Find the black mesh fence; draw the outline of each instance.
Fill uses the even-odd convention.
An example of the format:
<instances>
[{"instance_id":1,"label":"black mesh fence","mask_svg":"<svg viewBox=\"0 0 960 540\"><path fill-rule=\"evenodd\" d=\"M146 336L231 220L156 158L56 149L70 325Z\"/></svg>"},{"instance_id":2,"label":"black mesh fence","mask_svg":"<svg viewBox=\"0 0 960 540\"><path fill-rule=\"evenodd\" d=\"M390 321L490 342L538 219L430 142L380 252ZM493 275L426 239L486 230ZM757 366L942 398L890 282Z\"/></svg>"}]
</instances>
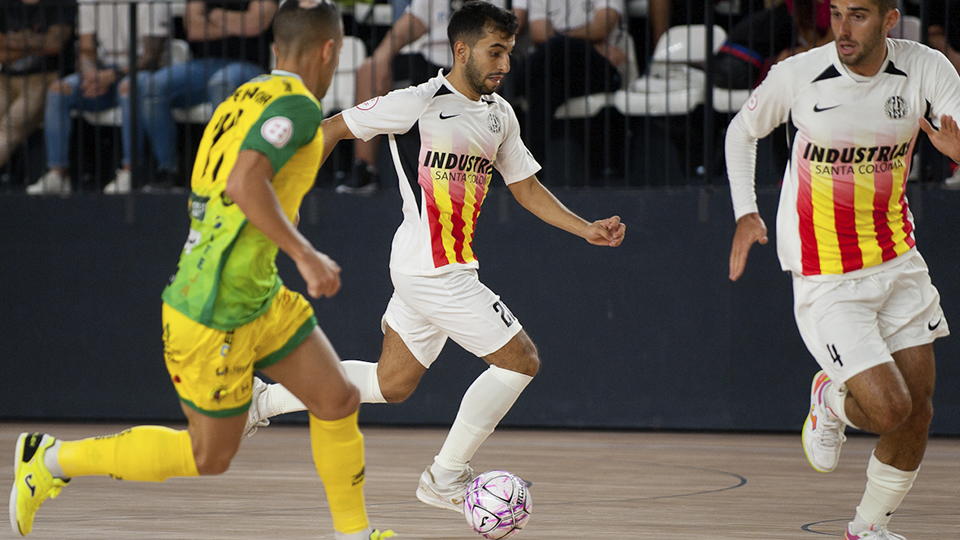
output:
<instances>
[{"instance_id":1,"label":"black mesh fence","mask_svg":"<svg viewBox=\"0 0 960 540\"><path fill-rule=\"evenodd\" d=\"M829 0L514 0L522 25L511 59L511 69L499 91L516 109L525 142L543 166L539 178L549 186L605 188L725 185L723 141L726 126L773 64L788 56L831 41ZM0 191L46 194L186 190L198 141L217 101L250 76L273 67L270 24L277 5L270 0L123 1L117 0L8 0L0 3ZM397 0L392 3L343 2L345 40L340 65L323 104L328 115L395 88L424 81L452 63L443 25L460 0ZM960 60L960 3L956 0L901 1L901 22L892 34L926 43ZM357 157L377 168L391 167L375 141L372 145L342 144L318 175L319 188L355 181ZM760 142L757 183L777 185L788 157L787 134L782 128ZM928 144L921 143L912 181L936 183L951 175L947 161ZM54 170L70 188L43 190L35 186Z\"/></svg>"}]
</instances>

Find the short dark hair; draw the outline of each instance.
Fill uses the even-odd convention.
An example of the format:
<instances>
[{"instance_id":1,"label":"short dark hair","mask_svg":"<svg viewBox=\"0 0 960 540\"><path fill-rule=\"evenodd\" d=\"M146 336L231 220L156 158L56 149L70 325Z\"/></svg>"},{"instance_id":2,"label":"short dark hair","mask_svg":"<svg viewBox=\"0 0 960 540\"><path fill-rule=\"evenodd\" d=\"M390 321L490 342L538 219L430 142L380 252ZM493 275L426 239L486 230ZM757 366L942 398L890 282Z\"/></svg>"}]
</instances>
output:
<instances>
[{"instance_id":1,"label":"short dark hair","mask_svg":"<svg viewBox=\"0 0 960 540\"><path fill-rule=\"evenodd\" d=\"M449 21L447 31L449 42L452 48L457 41L461 41L472 47L480 40L484 38L489 27L503 35L512 36L516 34L519 26L519 19L512 11L501 8L482 0L472 0L465 3L458 9L453 12Z\"/></svg>"},{"instance_id":2,"label":"short dark hair","mask_svg":"<svg viewBox=\"0 0 960 540\"><path fill-rule=\"evenodd\" d=\"M890 10L898 8L898 0L874 0L874 1L878 8L881 16L886 15Z\"/></svg>"},{"instance_id":3,"label":"short dark hair","mask_svg":"<svg viewBox=\"0 0 960 540\"><path fill-rule=\"evenodd\" d=\"M276 14L272 27L274 38L279 54L298 54L329 39L339 39L342 34L342 26L340 10L335 2L327 0L284 0L280 5Z\"/></svg>"}]
</instances>

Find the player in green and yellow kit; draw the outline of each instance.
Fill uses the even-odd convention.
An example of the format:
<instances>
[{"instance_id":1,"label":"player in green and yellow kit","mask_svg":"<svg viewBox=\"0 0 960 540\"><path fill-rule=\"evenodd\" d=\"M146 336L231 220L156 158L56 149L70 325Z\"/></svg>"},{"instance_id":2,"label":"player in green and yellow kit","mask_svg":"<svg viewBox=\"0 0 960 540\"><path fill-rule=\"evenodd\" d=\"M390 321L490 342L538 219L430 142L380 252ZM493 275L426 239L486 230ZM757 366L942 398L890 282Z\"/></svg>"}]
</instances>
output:
<instances>
[{"instance_id":1,"label":"player in green and yellow kit","mask_svg":"<svg viewBox=\"0 0 960 540\"><path fill-rule=\"evenodd\" d=\"M340 287L338 265L316 249L294 227L301 200L312 186L323 154L320 102L332 79L342 41L342 25L336 4L311 0L288 0L279 8L273 27L276 41L277 69L245 84L217 108L203 135L194 168L189 202L190 230L176 274L163 292L163 332L165 361L189 424L185 432L154 426L139 426L111 436L64 442L45 434L22 434L18 440L16 474L10 506L12 530L22 535L30 533L36 512L45 498L56 497L72 476L107 475L120 480L161 481L171 477L221 473L226 471L239 446L251 397L253 370L260 370L283 384L308 406L314 460L330 505L337 540L378 540L394 534L370 529L363 501L364 462L362 437L357 426L358 390L343 377L336 352L318 327L310 302L283 286L274 261L280 249L295 261L312 297L333 296Z\"/></svg>"}]
</instances>

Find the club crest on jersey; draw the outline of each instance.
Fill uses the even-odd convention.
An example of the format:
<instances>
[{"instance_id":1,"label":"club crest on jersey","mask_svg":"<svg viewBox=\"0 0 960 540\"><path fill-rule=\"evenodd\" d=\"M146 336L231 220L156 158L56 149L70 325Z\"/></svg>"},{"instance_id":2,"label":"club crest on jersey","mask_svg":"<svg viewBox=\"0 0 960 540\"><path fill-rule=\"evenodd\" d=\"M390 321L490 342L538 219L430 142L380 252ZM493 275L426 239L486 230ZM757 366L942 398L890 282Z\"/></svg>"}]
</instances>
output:
<instances>
[{"instance_id":1,"label":"club crest on jersey","mask_svg":"<svg viewBox=\"0 0 960 540\"><path fill-rule=\"evenodd\" d=\"M500 120L495 114L491 112L488 117L488 127L492 133L497 134L501 133L502 127Z\"/></svg>"},{"instance_id":2,"label":"club crest on jersey","mask_svg":"<svg viewBox=\"0 0 960 540\"><path fill-rule=\"evenodd\" d=\"M261 136L274 147L281 150L290 140L293 134L293 125L291 120L285 117L277 116L265 121L261 128Z\"/></svg>"},{"instance_id":3,"label":"club crest on jersey","mask_svg":"<svg viewBox=\"0 0 960 540\"><path fill-rule=\"evenodd\" d=\"M885 104L884 109L889 119L898 119L904 117L908 112L907 102L901 96L893 96L888 98Z\"/></svg>"}]
</instances>

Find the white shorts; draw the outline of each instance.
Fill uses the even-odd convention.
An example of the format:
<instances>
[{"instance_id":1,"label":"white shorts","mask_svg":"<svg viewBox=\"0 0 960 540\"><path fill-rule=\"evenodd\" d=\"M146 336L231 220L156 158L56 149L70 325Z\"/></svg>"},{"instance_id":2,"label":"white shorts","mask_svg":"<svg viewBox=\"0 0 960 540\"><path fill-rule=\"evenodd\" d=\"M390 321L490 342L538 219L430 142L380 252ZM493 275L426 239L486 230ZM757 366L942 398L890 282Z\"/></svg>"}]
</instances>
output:
<instances>
[{"instance_id":1,"label":"white shorts","mask_svg":"<svg viewBox=\"0 0 960 540\"><path fill-rule=\"evenodd\" d=\"M862 278L831 281L815 281L795 274L793 278L796 321L802 337L810 352L832 380L842 384L859 373L883 363L893 361L892 353L908 348L931 343L937 338L949 335L949 330L940 305L940 295L930 280L927 265L918 252L907 261L892 268Z\"/></svg>"},{"instance_id":2,"label":"white shorts","mask_svg":"<svg viewBox=\"0 0 960 540\"><path fill-rule=\"evenodd\" d=\"M498 351L520 332L522 326L499 297L479 281L476 269L464 269L433 276L412 276L390 271L395 289L382 319L382 325L387 324L398 334L420 363L428 368L435 361L448 337L479 358Z\"/></svg>"}]
</instances>

